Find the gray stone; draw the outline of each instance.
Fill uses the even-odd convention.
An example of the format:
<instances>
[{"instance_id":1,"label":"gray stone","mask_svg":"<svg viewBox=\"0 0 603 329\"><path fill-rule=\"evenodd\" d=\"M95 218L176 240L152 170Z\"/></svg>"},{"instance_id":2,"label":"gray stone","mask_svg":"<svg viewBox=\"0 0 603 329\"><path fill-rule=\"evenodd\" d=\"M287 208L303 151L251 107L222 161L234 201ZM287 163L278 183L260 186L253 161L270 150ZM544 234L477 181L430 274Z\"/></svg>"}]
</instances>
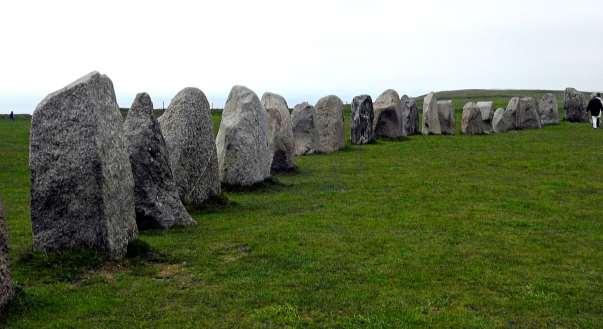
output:
<instances>
[{"instance_id":1,"label":"gray stone","mask_svg":"<svg viewBox=\"0 0 603 329\"><path fill-rule=\"evenodd\" d=\"M136 219L139 230L159 228L166 229L176 225L180 226L191 225L196 223L190 216L179 198L179 193L170 168L168 151L159 123L153 116L153 104L149 95L145 93L140 93L136 97L129 111L124 124L124 134L126 139L128 152L134 179L134 192Z\"/></svg>"},{"instance_id":2,"label":"gray stone","mask_svg":"<svg viewBox=\"0 0 603 329\"><path fill-rule=\"evenodd\" d=\"M557 99L555 95L551 93L546 93L548 94L543 95L539 101L538 108L538 113L540 117L542 125L554 125L560 123L560 117L558 109Z\"/></svg>"},{"instance_id":3,"label":"gray stone","mask_svg":"<svg viewBox=\"0 0 603 329\"><path fill-rule=\"evenodd\" d=\"M343 120L343 102L336 96L331 95L321 98L315 106L314 117L314 124L316 131L316 144L315 151L319 153L329 153L337 151L345 147Z\"/></svg>"},{"instance_id":4,"label":"gray stone","mask_svg":"<svg viewBox=\"0 0 603 329\"><path fill-rule=\"evenodd\" d=\"M427 135L433 134L434 135L438 135L442 134L440 123L437 96L433 93L429 93L424 99L423 105L422 128L422 134Z\"/></svg>"},{"instance_id":5,"label":"gray stone","mask_svg":"<svg viewBox=\"0 0 603 329\"><path fill-rule=\"evenodd\" d=\"M494 115L494 111L493 102L491 101L480 101L482 102L477 102L476 105L479 109L482 117L482 120L488 124L491 124Z\"/></svg>"},{"instance_id":6,"label":"gray stone","mask_svg":"<svg viewBox=\"0 0 603 329\"><path fill-rule=\"evenodd\" d=\"M500 108L495 111L492 122L493 131L497 133L503 133L514 129L515 125L515 119L512 113L507 111L502 108Z\"/></svg>"},{"instance_id":7,"label":"gray stone","mask_svg":"<svg viewBox=\"0 0 603 329\"><path fill-rule=\"evenodd\" d=\"M9 270L9 263L10 263L8 251L8 236L5 221L2 201L0 199L0 323L1 323L4 313L8 304L14 295L14 291Z\"/></svg>"},{"instance_id":8,"label":"gray stone","mask_svg":"<svg viewBox=\"0 0 603 329\"><path fill-rule=\"evenodd\" d=\"M403 137L402 120L402 111L400 98L397 92L391 89L388 89L379 96L373 104L374 112L374 119L373 128L374 132L377 137L394 138L398 138Z\"/></svg>"},{"instance_id":9,"label":"gray stone","mask_svg":"<svg viewBox=\"0 0 603 329\"><path fill-rule=\"evenodd\" d=\"M528 129L537 129L542 128L541 121L540 117L538 113L538 103L534 98L530 97L516 97L511 99L508 105L507 110L512 112L515 116L515 129L519 130Z\"/></svg>"},{"instance_id":10,"label":"gray stone","mask_svg":"<svg viewBox=\"0 0 603 329\"><path fill-rule=\"evenodd\" d=\"M164 114L160 116L158 120L168 151L173 176L176 183L181 201L186 205L200 206L213 197L220 195L221 189L219 177L217 153L213 130L210 106L204 93L196 88L189 87L182 90L173 98Z\"/></svg>"},{"instance_id":11,"label":"gray stone","mask_svg":"<svg viewBox=\"0 0 603 329\"><path fill-rule=\"evenodd\" d=\"M455 124L455 119L453 105L451 100L447 100L443 101L437 101L439 120L442 135L454 135L456 131Z\"/></svg>"},{"instance_id":12,"label":"gray stone","mask_svg":"<svg viewBox=\"0 0 603 329\"><path fill-rule=\"evenodd\" d=\"M314 107L305 102L295 106L291 114L295 144L295 155L307 155L315 152L315 148L317 136L315 127L314 126Z\"/></svg>"},{"instance_id":13,"label":"gray stone","mask_svg":"<svg viewBox=\"0 0 603 329\"><path fill-rule=\"evenodd\" d=\"M462 114L462 120L461 129L463 134L469 135L473 135L486 134L490 133L491 127L487 122L483 120L482 112L480 106L476 103L470 102L465 104Z\"/></svg>"},{"instance_id":14,"label":"gray stone","mask_svg":"<svg viewBox=\"0 0 603 329\"><path fill-rule=\"evenodd\" d=\"M236 186L249 186L261 182L270 177L273 154L269 139L268 115L256 94L245 86L234 86L229 95L222 116L220 127L216 141L217 147L221 181L226 184Z\"/></svg>"},{"instance_id":15,"label":"gray stone","mask_svg":"<svg viewBox=\"0 0 603 329\"><path fill-rule=\"evenodd\" d=\"M354 97L352 104L351 140L351 144L359 145L368 144L374 141L375 137L373 130L373 126L374 114L372 100L369 95L362 95Z\"/></svg>"},{"instance_id":16,"label":"gray stone","mask_svg":"<svg viewBox=\"0 0 603 329\"><path fill-rule=\"evenodd\" d=\"M582 93L573 88L566 88L564 96L564 101L565 117L567 121L574 122L589 122L590 118L589 114L586 109L587 109L587 101Z\"/></svg>"},{"instance_id":17,"label":"gray stone","mask_svg":"<svg viewBox=\"0 0 603 329\"><path fill-rule=\"evenodd\" d=\"M401 99L401 115L402 131L402 135L407 136L413 135L420 134L420 119L419 110L416 103L415 99L411 98L404 94Z\"/></svg>"},{"instance_id":18,"label":"gray stone","mask_svg":"<svg viewBox=\"0 0 603 329\"><path fill-rule=\"evenodd\" d=\"M273 172L289 172L296 168L294 163L295 151L295 141L293 135L291 116L289 110L286 100L282 96L271 93L265 93L262 97L261 101L268 115L269 141L272 146L273 158L271 168Z\"/></svg>"},{"instance_id":19,"label":"gray stone","mask_svg":"<svg viewBox=\"0 0 603 329\"><path fill-rule=\"evenodd\" d=\"M92 72L64 88L49 95L39 103L33 115L31 126L30 149L31 191L31 216L35 250L46 251L60 250L70 248L92 248L104 253L111 258L118 259L126 254L128 243L136 238L138 233L135 219L134 194L134 182L122 130L122 119L116 100L112 82L109 78L96 72Z\"/></svg>"}]
</instances>

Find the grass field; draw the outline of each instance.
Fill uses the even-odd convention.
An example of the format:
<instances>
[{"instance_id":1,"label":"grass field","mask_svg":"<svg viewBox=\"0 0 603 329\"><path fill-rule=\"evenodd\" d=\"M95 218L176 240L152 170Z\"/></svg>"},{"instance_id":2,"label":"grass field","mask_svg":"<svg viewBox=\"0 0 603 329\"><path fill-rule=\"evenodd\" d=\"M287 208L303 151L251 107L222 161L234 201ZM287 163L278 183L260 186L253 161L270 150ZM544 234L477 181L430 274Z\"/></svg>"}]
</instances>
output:
<instances>
[{"instance_id":1,"label":"grass field","mask_svg":"<svg viewBox=\"0 0 603 329\"><path fill-rule=\"evenodd\" d=\"M402 141L382 141L370 146L351 146L336 154L301 157L297 161L299 173L277 177L277 181L248 191L227 192L231 205L192 212L198 223L197 227L143 233L125 261L106 262L92 252L76 251L58 255L32 254L29 212L28 143L29 119L0 120L0 194L5 204L9 224L12 268L20 293L9 311L7 328L467 328L602 328L603 320L603 131L594 131L586 124L563 124L543 129L485 136L414 136ZM506 105L507 95L462 95L454 100L459 125L462 105L466 99L495 99L497 107Z\"/></svg>"}]
</instances>

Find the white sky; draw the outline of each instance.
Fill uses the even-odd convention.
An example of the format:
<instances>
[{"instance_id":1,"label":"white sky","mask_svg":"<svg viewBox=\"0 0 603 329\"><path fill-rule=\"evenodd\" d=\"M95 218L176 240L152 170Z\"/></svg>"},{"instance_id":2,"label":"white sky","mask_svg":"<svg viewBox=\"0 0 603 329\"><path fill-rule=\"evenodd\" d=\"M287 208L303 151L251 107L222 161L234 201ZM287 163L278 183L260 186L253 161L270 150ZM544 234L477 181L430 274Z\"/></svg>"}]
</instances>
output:
<instances>
[{"instance_id":1,"label":"white sky","mask_svg":"<svg viewBox=\"0 0 603 329\"><path fill-rule=\"evenodd\" d=\"M171 97L184 87L195 86L203 90L216 107L222 105L233 84L244 84L260 95L266 90L286 96L290 107L303 100L314 102L321 96L335 94L348 101L355 95L367 93L375 97L386 88L394 88L401 94L417 95L430 91L472 88L514 88L562 89L570 85L583 90L603 90L603 4L598 0L551 1L537 0L431 0L409 1L306 0L132 1L5 0L0 3L0 112L30 113L45 95L64 86L90 71L97 70L112 78L121 107L128 107L136 92L147 91L152 95L156 107L167 106Z\"/></svg>"}]
</instances>

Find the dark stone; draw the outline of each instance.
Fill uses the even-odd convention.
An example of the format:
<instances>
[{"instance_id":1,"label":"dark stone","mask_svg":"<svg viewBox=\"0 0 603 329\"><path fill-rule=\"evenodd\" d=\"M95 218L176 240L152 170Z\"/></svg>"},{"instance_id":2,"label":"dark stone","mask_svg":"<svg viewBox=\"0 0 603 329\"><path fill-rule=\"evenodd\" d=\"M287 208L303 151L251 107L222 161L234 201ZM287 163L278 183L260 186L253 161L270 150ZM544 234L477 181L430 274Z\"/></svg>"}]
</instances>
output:
<instances>
[{"instance_id":1,"label":"dark stone","mask_svg":"<svg viewBox=\"0 0 603 329\"><path fill-rule=\"evenodd\" d=\"M370 96L366 95L353 97L352 108L351 137L351 144L360 145L370 143L374 141L373 124L374 116L372 100Z\"/></svg>"}]
</instances>

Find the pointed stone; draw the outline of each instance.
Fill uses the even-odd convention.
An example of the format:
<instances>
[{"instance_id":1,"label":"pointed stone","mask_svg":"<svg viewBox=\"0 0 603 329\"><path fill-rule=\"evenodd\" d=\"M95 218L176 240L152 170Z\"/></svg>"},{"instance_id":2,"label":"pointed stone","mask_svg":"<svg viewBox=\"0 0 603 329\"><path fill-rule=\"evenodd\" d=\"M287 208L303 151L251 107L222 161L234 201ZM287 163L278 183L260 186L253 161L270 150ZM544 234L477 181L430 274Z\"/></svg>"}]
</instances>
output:
<instances>
[{"instance_id":1,"label":"pointed stone","mask_svg":"<svg viewBox=\"0 0 603 329\"><path fill-rule=\"evenodd\" d=\"M351 144L360 145L367 144L373 142L375 137L373 130L374 111L371 97L367 95L355 96L352 103L351 141Z\"/></svg>"},{"instance_id":2,"label":"pointed stone","mask_svg":"<svg viewBox=\"0 0 603 329\"><path fill-rule=\"evenodd\" d=\"M422 129L422 135L428 135L432 134L434 135L438 135L442 134L439 117L438 105L437 96L433 93L429 93L424 99L423 106Z\"/></svg>"},{"instance_id":3,"label":"pointed stone","mask_svg":"<svg viewBox=\"0 0 603 329\"><path fill-rule=\"evenodd\" d=\"M374 111L374 132L377 137L394 138L404 137L403 130L401 101L398 93L394 90L388 89L381 94L376 100L373 105Z\"/></svg>"},{"instance_id":4,"label":"pointed stone","mask_svg":"<svg viewBox=\"0 0 603 329\"><path fill-rule=\"evenodd\" d=\"M316 152L321 153L328 153L335 152L344 148L345 146L343 120L343 102L336 96L331 95L321 98L315 106L314 119L314 124L317 136Z\"/></svg>"},{"instance_id":5,"label":"pointed stone","mask_svg":"<svg viewBox=\"0 0 603 329\"><path fill-rule=\"evenodd\" d=\"M37 106L32 118L30 146L31 192L31 216L35 250L52 251L73 248L92 248L104 253L111 258L118 259L126 254L128 243L137 237L137 228L135 219L132 169L128 157L122 130L122 119L116 100L112 82L109 78L94 71L64 88L49 95Z\"/></svg>"},{"instance_id":6,"label":"pointed stone","mask_svg":"<svg viewBox=\"0 0 603 329\"><path fill-rule=\"evenodd\" d=\"M229 95L223 113L219 131L216 142L218 151L219 169L221 181L226 184L236 186L249 186L261 182L270 177L273 154L269 140L268 115L260 100L254 92L243 86L234 86Z\"/></svg>"},{"instance_id":7,"label":"pointed stone","mask_svg":"<svg viewBox=\"0 0 603 329\"><path fill-rule=\"evenodd\" d=\"M153 104L149 95L145 93L140 93L136 97L129 111L124 124L124 132L127 144L128 153L133 172L136 220L139 229L167 229L175 225L182 226L191 225L196 223L191 217L180 200L178 192L169 163L169 154L158 121L152 116Z\"/></svg>"},{"instance_id":8,"label":"pointed stone","mask_svg":"<svg viewBox=\"0 0 603 329\"><path fill-rule=\"evenodd\" d=\"M315 112L314 107L305 102L295 106L291 115L292 119L293 131L295 142L295 155L307 155L315 152L315 148L317 136L316 130L314 126L314 121L313 117Z\"/></svg>"},{"instance_id":9,"label":"pointed stone","mask_svg":"<svg viewBox=\"0 0 603 329\"><path fill-rule=\"evenodd\" d=\"M290 172L296 168L294 163L295 143L290 112L286 101L282 96L272 93L265 93L262 97L261 101L268 115L269 140L272 146L273 158L271 168L272 172Z\"/></svg>"},{"instance_id":10,"label":"pointed stone","mask_svg":"<svg viewBox=\"0 0 603 329\"><path fill-rule=\"evenodd\" d=\"M213 130L210 106L204 93L196 88L189 87L182 90L172 99L168 108L158 120L168 151L172 173L182 202L186 205L200 206L213 197L220 195L221 189L219 177L217 153Z\"/></svg>"}]
</instances>

